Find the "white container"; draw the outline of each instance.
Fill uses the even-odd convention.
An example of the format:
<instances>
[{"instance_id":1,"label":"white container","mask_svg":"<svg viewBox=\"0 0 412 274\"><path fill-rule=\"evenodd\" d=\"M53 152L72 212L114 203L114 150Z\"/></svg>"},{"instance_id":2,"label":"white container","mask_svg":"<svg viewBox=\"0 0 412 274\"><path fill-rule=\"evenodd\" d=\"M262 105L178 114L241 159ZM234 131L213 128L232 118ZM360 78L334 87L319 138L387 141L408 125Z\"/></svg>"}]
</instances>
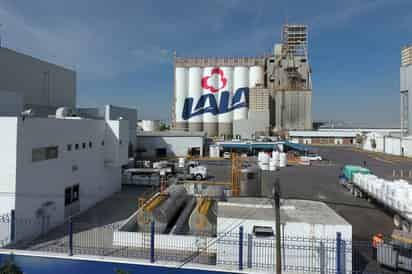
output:
<instances>
[{"instance_id":1,"label":"white container","mask_svg":"<svg viewBox=\"0 0 412 274\"><path fill-rule=\"evenodd\" d=\"M185 166L185 158L184 157L180 157L178 160L178 167L180 168L184 168Z\"/></svg>"},{"instance_id":2,"label":"white container","mask_svg":"<svg viewBox=\"0 0 412 274\"><path fill-rule=\"evenodd\" d=\"M286 167L287 165L287 158L286 153L282 152L281 154L280 152L279 161L279 165L282 169L282 167Z\"/></svg>"}]
</instances>

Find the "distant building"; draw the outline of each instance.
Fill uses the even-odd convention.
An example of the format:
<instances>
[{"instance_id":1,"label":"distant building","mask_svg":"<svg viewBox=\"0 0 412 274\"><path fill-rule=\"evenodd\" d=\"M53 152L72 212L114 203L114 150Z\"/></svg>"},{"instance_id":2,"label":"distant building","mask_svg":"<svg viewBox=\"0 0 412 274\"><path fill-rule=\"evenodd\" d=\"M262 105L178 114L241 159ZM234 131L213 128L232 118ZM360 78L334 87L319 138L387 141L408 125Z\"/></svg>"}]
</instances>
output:
<instances>
[{"instance_id":1,"label":"distant building","mask_svg":"<svg viewBox=\"0 0 412 274\"><path fill-rule=\"evenodd\" d=\"M402 49L401 54L400 80L400 85L401 107L401 127L407 130L407 135L412 135L412 94L411 96L412 88L412 46L407 46Z\"/></svg>"},{"instance_id":2,"label":"distant building","mask_svg":"<svg viewBox=\"0 0 412 274\"><path fill-rule=\"evenodd\" d=\"M320 145L324 144L335 145L351 145L356 144L356 136L361 132L351 131L289 131L288 133L290 141L294 143L307 144Z\"/></svg>"},{"instance_id":3,"label":"distant building","mask_svg":"<svg viewBox=\"0 0 412 274\"><path fill-rule=\"evenodd\" d=\"M40 60L30 56L5 48L0 47L0 116L12 116L17 114L24 109L32 109L39 115L46 116L55 112L56 108L63 106L72 107L76 107L76 72L72 70ZM11 104L16 108L10 109Z\"/></svg>"}]
</instances>

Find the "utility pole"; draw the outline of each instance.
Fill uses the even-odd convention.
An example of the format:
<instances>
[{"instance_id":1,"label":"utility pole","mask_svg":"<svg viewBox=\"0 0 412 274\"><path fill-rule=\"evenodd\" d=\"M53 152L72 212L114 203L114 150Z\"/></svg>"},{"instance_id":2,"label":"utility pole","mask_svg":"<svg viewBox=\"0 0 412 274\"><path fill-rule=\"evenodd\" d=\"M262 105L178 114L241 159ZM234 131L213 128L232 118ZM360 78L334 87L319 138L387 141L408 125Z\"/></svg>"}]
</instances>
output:
<instances>
[{"instance_id":1,"label":"utility pole","mask_svg":"<svg viewBox=\"0 0 412 274\"><path fill-rule=\"evenodd\" d=\"M275 220L276 224L275 228L276 240L276 274L281 274L281 268L282 270L281 261L281 239L280 208L280 198L281 194L280 189L280 179L276 177L273 190L273 196L275 211Z\"/></svg>"}]
</instances>

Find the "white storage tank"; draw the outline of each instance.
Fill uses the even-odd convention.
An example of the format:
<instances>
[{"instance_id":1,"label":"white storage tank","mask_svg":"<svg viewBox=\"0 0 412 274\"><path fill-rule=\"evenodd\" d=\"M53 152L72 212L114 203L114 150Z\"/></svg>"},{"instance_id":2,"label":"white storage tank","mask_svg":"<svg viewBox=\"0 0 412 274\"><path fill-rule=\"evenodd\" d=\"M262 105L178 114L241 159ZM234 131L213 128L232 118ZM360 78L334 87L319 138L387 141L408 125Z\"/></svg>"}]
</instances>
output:
<instances>
[{"instance_id":1,"label":"white storage tank","mask_svg":"<svg viewBox=\"0 0 412 274\"><path fill-rule=\"evenodd\" d=\"M258 86L262 86L264 83L264 70L262 66L251 66L249 70L249 88L254 88Z\"/></svg>"},{"instance_id":2,"label":"white storage tank","mask_svg":"<svg viewBox=\"0 0 412 274\"><path fill-rule=\"evenodd\" d=\"M234 69L234 82L233 93L234 93L240 88L248 88L249 86L249 71L248 67L242 66L236 66ZM233 120L243 120L248 118L248 108L244 107L245 108L238 108L233 111ZM240 102L246 102L247 99L243 94Z\"/></svg>"},{"instance_id":3,"label":"white storage tank","mask_svg":"<svg viewBox=\"0 0 412 274\"><path fill-rule=\"evenodd\" d=\"M176 128L179 129L187 129L187 121L183 119L182 115L184 106L184 102L186 98L188 95L188 70L187 68L177 67L175 70L175 106L174 111L175 109L175 114Z\"/></svg>"},{"instance_id":4,"label":"white storage tank","mask_svg":"<svg viewBox=\"0 0 412 274\"><path fill-rule=\"evenodd\" d=\"M233 67L220 67L221 70L226 81L226 85L223 89L219 91L218 96L218 104L220 104L226 100L229 104L231 102L233 93ZM219 136L231 136L233 133L233 126L232 122L233 118L233 112L226 112L218 114L218 130Z\"/></svg>"},{"instance_id":5,"label":"white storage tank","mask_svg":"<svg viewBox=\"0 0 412 274\"><path fill-rule=\"evenodd\" d=\"M201 95L202 89L201 83L202 79L202 69L199 67L191 67L190 66L188 75L189 79L188 84L188 97L194 98L193 99L194 104L196 104L199 100ZM190 117L188 120L188 125L189 131L193 132L202 131L202 124L203 120L201 115L196 115L198 116ZM194 106L196 105L192 106L192 112L195 107Z\"/></svg>"},{"instance_id":6,"label":"white storage tank","mask_svg":"<svg viewBox=\"0 0 412 274\"><path fill-rule=\"evenodd\" d=\"M202 86L202 95L211 96L215 99L209 98L205 100L204 108L216 109L218 108L217 103L218 95L217 95L222 85L222 77L223 72L219 68L211 67L206 67L203 69ZM203 130L207 133L208 136L212 137L218 135L218 114L210 112L207 112L202 115L203 126Z\"/></svg>"}]
</instances>

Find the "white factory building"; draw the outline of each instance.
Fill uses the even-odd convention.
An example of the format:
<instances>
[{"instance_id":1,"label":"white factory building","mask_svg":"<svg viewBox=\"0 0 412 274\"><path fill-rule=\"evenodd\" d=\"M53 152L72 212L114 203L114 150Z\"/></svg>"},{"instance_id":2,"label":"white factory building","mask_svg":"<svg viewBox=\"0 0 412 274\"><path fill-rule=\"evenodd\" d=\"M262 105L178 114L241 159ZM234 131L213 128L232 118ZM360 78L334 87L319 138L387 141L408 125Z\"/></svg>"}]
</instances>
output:
<instances>
[{"instance_id":1,"label":"white factory building","mask_svg":"<svg viewBox=\"0 0 412 274\"><path fill-rule=\"evenodd\" d=\"M72 107L76 107L76 72L72 70L20 53L4 47L0 47L0 116L14 116L22 111L26 109L31 109L35 112L37 116L46 116L54 113L57 108L63 106ZM9 105L16 106L10 110Z\"/></svg>"},{"instance_id":2,"label":"white factory building","mask_svg":"<svg viewBox=\"0 0 412 274\"><path fill-rule=\"evenodd\" d=\"M16 220L15 240L19 240L33 237L61 223L70 216L86 210L108 196L121 189L121 166L127 163L129 136L127 120L97 120L74 117L48 118L22 117L0 117L0 127L3 133L0 144L0 182L0 215L10 214L14 209ZM9 232L4 227L0 232ZM3 240L8 235L0 235Z\"/></svg>"},{"instance_id":3,"label":"white factory building","mask_svg":"<svg viewBox=\"0 0 412 274\"><path fill-rule=\"evenodd\" d=\"M204 156L204 149L206 141L206 133L202 132L171 131L137 131L137 137L136 141L137 151L137 157L142 158L185 157L189 155L198 156Z\"/></svg>"},{"instance_id":4,"label":"white factory building","mask_svg":"<svg viewBox=\"0 0 412 274\"><path fill-rule=\"evenodd\" d=\"M76 108L76 72L5 48L0 48L0 126L2 134L0 145L0 217L11 216L13 211L15 218L15 230L11 229L11 222L1 222L0 227L0 239L7 239L0 246L12 240L30 239L60 224L68 218L91 207L100 201L121 189L121 167L128 163L128 151L131 145L135 145L135 138L137 114L136 110L108 105L102 108Z\"/></svg>"}]
</instances>

